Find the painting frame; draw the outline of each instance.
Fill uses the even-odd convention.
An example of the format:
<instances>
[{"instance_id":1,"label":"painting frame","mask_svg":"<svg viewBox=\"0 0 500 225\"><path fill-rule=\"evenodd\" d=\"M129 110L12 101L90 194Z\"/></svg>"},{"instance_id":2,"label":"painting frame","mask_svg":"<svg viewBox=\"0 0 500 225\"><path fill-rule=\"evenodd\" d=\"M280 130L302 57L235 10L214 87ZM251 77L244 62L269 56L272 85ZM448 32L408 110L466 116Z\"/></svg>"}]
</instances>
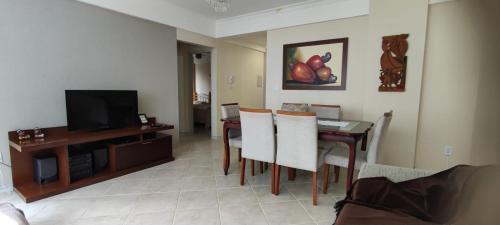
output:
<instances>
[{"instance_id":1,"label":"painting frame","mask_svg":"<svg viewBox=\"0 0 500 225\"><path fill-rule=\"evenodd\" d=\"M283 54L282 89L285 90L346 90L347 80L347 73L348 51L349 38L345 37L346 38L340 38L298 43L287 44L283 45ZM340 85L336 86L330 86L322 84L313 84L299 83L292 85L289 83L293 80L288 79L289 67L290 63L288 59L288 53L289 49L303 47L308 47L322 45L337 45L342 43L342 54L341 73L337 76L341 77L340 81Z\"/></svg>"}]
</instances>

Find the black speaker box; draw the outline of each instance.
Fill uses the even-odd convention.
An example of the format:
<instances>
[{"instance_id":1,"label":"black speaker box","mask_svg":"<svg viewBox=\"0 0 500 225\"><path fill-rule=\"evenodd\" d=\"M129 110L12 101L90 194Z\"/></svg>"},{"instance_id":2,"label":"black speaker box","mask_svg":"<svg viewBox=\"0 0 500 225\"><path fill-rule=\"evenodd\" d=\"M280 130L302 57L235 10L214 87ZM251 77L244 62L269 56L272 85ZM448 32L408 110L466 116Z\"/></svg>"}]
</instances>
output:
<instances>
[{"instance_id":1,"label":"black speaker box","mask_svg":"<svg viewBox=\"0 0 500 225\"><path fill-rule=\"evenodd\" d=\"M100 149L96 149L92 150L93 162L93 168L94 174L104 170L106 169L108 162L108 149L106 148L98 148Z\"/></svg>"},{"instance_id":2,"label":"black speaker box","mask_svg":"<svg viewBox=\"0 0 500 225\"><path fill-rule=\"evenodd\" d=\"M34 179L37 183L44 184L59 180L58 179L58 169L57 158L54 156L35 156L31 159L33 159L33 177Z\"/></svg>"}]
</instances>

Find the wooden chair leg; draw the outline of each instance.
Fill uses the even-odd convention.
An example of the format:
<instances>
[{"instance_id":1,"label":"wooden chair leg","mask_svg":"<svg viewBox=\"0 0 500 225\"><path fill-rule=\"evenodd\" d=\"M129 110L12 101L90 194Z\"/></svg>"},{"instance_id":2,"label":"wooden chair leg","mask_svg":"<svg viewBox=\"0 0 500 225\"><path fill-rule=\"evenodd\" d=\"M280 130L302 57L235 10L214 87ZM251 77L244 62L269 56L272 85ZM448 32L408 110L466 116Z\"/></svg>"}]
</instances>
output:
<instances>
[{"instance_id":1,"label":"wooden chair leg","mask_svg":"<svg viewBox=\"0 0 500 225\"><path fill-rule=\"evenodd\" d=\"M271 164L271 182L272 180L271 188L272 194L275 194L275 171L276 167L273 165L275 164Z\"/></svg>"},{"instance_id":2,"label":"wooden chair leg","mask_svg":"<svg viewBox=\"0 0 500 225\"><path fill-rule=\"evenodd\" d=\"M244 158L242 158L241 163L240 170L241 168L240 175L240 185L242 186L244 185L245 177L245 169L246 159Z\"/></svg>"},{"instance_id":3,"label":"wooden chair leg","mask_svg":"<svg viewBox=\"0 0 500 225\"><path fill-rule=\"evenodd\" d=\"M240 147L238 150L238 161L241 162L242 158L242 153L241 155L242 151Z\"/></svg>"},{"instance_id":4,"label":"wooden chair leg","mask_svg":"<svg viewBox=\"0 0 500 225\"><path fill-rule=\"evenodd\" d=\"M335 179L334 182L337 183L338 183L339 180L340 168L339 166L334 166Z\"/></svg>"},{"instance_id":5,"label":"wooden chair leg","mask_svg":"<svg viewBox=\"0 0 500 225\"><path fill-rule=\"evenodd\" d=\"M296 169L292 168L288 168L288 180L290 181L294 181L295 177L294 176L294 170Z\"/></svg>"},{"instance_id":6,"label":"wooden chair leg","mask_svg":"<svg viewBox=\"0 0 500 225\"><path fill-rule=\"evenodd\" d=\"M325 194L327 193L328 185L329 175L330 165L325 163L323 166L323 193Z\"/></svg>"},{"instance_id":7,"label":"wooden chair leg","mask_svg":"<svg viewBox=\"0 0 500 225\"><path fill-rule=\"evenodd\" d=\"M280 173L281 167L279 165L275 164L274 167L275 167L274 170L275 170L274 177L274 193L275 195L279 195L280 179Z\"/></svg>"},{"instance_id":8,"label":"wooden chair leg","mask_svg":"<svg viewBox=\"0 0 500 225\"><path fill-rule=\"evenodd\" d=\"M260 167L260 173L263 174L264 172L264 164L262 161L258 164L261 164L259 165Z\"/></svg>"},{"instance_id":9,"label":"wooden chair leg","mask_svg":"<svg viewBox=\"0 0 500 225\"><path fill-rule=\"evenodd\" d=\"M253 160L251 160L251 176L252 176L256 175L254 173L254 167L255 161Z\"/></svg>"},{"instance_id":10,"label":"wooden chair leg","mask_svg":"<svg viewBox=\"0 0 500 225\"><path fill-rule=\"evenodd\" d=\"M312 194L313 200L313 204L315 207L318 203L317 183L317 172L313 172L312 183Z\"/></svg>"}]
</instances>

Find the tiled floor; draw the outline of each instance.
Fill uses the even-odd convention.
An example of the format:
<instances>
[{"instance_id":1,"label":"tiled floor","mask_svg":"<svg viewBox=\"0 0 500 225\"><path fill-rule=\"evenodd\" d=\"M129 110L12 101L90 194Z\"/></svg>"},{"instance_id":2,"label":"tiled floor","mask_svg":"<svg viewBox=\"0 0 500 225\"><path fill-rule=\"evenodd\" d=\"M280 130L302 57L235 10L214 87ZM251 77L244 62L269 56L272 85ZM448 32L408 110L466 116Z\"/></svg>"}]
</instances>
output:
<instances>
[{"instance_id":1,"label":"tiled floor","mask_svg":"<svg viewBox=\"0 0 500 225\"><path fill-rule=\"evenodd\" d=\"M182 136L180 145L174 149L176 161L63 194L25 205L14 193L0 193L0 202L9 201L24 210L30 223L34 225L140 225L219 225L262 225L269 224L324 225L333 223L335 216L333 207L335 202L343 198L344 190L342 183L331 185L326 195L319 191L319 205L313 207L311 197L311 173L298 171L296 181L290 182L286 180L286 168L282 174L281 195L273 196L270 191L270 175L268 170L263 174L258 173L253 177L247 172L247 181L244 187L239 185L239 167L236 157L236 151L232 151L230 171L228 176L223 176L222 163L222 142L209 139L205 133Z\"/></svg>"}]
</instances>

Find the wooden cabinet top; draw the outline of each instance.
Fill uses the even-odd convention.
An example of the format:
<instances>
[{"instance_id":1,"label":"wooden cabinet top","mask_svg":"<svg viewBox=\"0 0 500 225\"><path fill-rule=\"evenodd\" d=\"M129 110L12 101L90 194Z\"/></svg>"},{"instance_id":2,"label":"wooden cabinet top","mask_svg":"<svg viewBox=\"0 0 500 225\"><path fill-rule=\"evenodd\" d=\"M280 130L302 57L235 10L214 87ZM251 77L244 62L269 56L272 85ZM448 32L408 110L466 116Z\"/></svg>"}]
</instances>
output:
<instances>
[{"instance_id":1,"label":"wooden cabinet top","mask_svg":"<svg viewBox=\"0 0 500 225\"><path fill-rule=\"evenodd\" d=\"M45 138L41 139L37 139L33 138L33 134L31 132L31 139L27 140L19 140L18 135L16 131L11 131L8 133L10 146L20 152L29 151L37 151L60 146L78 144L104 140L128 136L139 135L146 133L169 130L174 129L173 125L162 124L157 126L136 126L119 129L96 131L68 131L67 126L59 127L55 127L42 129L45 134Z\"/></svg>"}]
</instances>

